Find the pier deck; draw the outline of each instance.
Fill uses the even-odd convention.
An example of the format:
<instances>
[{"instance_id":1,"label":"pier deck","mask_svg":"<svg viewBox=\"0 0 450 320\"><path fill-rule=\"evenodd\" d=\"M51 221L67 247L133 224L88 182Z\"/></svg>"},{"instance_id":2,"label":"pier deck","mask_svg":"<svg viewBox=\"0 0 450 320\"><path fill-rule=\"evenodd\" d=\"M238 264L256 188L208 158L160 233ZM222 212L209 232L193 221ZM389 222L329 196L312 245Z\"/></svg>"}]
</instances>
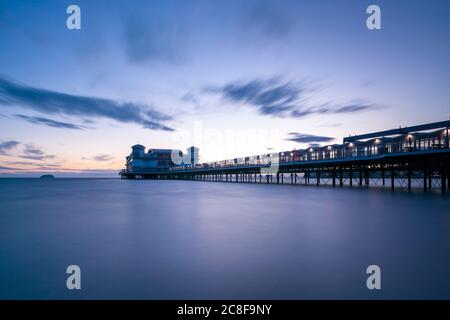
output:
<instances>
[{"instance_id":1,"label":"pier deck","mask_svg":"<svg viewBox=\"0 0 450 320\"><path fill-rule=\"evenodd\" d=\"M246 182L259 183L319 185L368 187L372 186L389 187L391 190L421 188L425 191L437 189L445 193L450 187L450 155L449 134L450 120L407 128L403 128L344 138L343 144L283 152L200 164L175 166L160 172L149 172L135 168L131 170L122 170L120 174L122 178L139 179L158 179L233 182Z\"/></svg>"}]
</instances>

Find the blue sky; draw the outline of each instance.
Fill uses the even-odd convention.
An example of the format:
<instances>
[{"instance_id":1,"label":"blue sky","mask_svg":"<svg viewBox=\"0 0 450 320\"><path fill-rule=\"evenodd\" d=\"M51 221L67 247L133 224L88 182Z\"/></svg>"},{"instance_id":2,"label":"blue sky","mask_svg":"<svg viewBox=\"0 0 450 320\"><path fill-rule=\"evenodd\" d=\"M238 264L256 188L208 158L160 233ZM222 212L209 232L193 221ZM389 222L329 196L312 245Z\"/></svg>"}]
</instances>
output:
<instances>
[{"instance_id":1,"label":"blue sky","mask_svg":"<svg viewBox=\"0 0 450 320\"><path fill-rule=\"evenodd\" d=\"M447 119L450 115L450 61L450 4L446 1L364 1L360 0L272 1L255 0L243 1L194 0L174 1L1 1L0 6L0 175L33 176L52 171L59 176L115 176L133 144L140 143L148 147L184 149L192 144L199 146L201 160L207 161L307 147L311 143L321 144L338 143L347 135ZM366 9L372 3L381 7L382 30L368 30ZM81 30L68 30L66 9L71 3L81 7Z\"/></svg>"}]
</instances>

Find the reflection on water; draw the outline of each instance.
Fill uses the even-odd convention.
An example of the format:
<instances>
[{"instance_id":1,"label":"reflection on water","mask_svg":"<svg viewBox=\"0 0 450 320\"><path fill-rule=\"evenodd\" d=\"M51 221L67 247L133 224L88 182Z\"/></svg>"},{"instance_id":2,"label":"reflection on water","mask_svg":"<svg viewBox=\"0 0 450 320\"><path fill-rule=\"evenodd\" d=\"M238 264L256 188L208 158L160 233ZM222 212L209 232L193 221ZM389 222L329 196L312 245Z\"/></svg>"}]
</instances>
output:
<instances>
[{"instance_id":1,"label":"reflection on water","mask_svg":"<svg viewBox=\"0 0 450 320\"><path fill-rule=\"evenodd\" d=\"M450 298L450 198L442 195L339 188L172 181L134 181L110 179L57 179L53 180L1 179L0 184L0 298L142 298L146 299L245 298L293 299L314 298ZM380 265L382 270L382 290L374 292L366 288L366 267L372 264ZM66 290L66 266L78 264L82 271L82 291Z\"/></svg>"}]
</instances>

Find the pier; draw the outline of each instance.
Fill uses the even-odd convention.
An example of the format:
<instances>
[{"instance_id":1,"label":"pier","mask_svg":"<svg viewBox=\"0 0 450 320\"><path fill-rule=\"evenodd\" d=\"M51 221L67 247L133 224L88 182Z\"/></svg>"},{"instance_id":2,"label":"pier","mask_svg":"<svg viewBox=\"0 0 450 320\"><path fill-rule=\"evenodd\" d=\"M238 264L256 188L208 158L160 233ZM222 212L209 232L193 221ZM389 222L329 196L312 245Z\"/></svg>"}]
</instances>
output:
<instances>
[{"instance_id":1,"label":"pier","mask_svg":"<svg viewBox=\"0 0 450 320\"><path fill-rule=\"evenodd\" d=\"M206 163L190 163L179 165L167 165L161 168L150 168L132 165L132 154L127 157L127 168L119 172L122 178L137 179L210 181L219 182L307 185L328 185L332 187L382 187L394 190L406 190L421 189L425 192L439 190L444 193L450 189L450 152L449 135L450 121L437 122L347 137L343 139L343 143L305 149L288 151Z\"/></svg>"}]
</instances>

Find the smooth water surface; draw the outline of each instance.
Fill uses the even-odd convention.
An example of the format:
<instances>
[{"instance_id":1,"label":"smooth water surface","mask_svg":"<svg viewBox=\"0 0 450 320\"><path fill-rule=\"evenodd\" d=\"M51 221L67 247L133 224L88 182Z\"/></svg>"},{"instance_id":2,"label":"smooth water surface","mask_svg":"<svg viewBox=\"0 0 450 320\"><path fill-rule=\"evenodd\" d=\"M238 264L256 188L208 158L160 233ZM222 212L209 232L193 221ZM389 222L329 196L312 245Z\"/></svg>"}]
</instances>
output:
<instances>
[{"instance_id":1,"label":"smooth water surface","mask_svg":"<svg viewBox=\"0 0 450 320\"><path fill-rule=\"evenodd\" d=\"M380 191L372 189L290 186L180 181L141 181L110 179L0 179L0 299L27 298L47 299L51 298L198 299L225 299L382 298L450 298L450 199L448 195ZM373 263L382 268L382 290L370 292L366 286L366 268ZM82 272L82 290L69 291L66 287L66 267L73 264L80 265Z\"/></svg>"}]
</instances>

